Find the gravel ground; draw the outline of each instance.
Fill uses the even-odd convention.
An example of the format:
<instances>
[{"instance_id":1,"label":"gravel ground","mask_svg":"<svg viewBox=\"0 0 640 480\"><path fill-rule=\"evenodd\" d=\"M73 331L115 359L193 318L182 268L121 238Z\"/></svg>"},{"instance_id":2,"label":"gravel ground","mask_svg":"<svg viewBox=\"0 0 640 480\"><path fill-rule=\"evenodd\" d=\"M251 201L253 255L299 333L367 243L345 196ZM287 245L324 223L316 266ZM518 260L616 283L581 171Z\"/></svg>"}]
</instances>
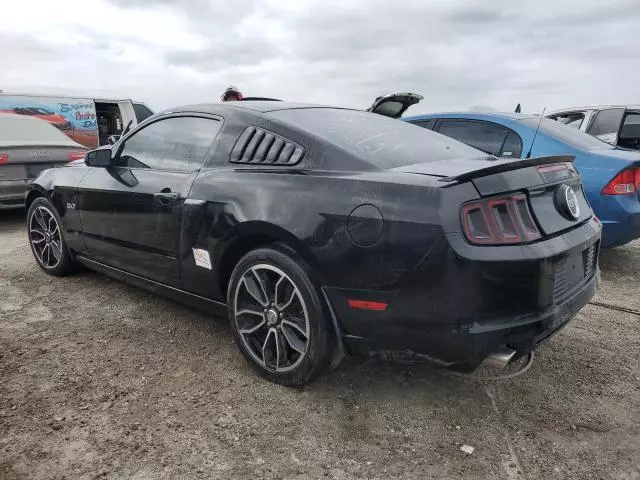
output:
<instances>
[{"instance_id":1,"label":"gravel ground","mask_svg":"<svg viewBox=\"0 0 640 480\"><path fill-rule=\"evenodd\" d=\"M594 305L588 305L565 330L541 347L531 370L517 379L496 383L481 383L449 377L425 365L403 366L372 361L349 361L310 386L299 390L280 387L262 380L253 373L234 346L226 322L91 272L56 280L42 273L31 256L23 222L24 212L0 212L0 479L167 478L239 478L342 479L357 478L640 479L640 297L636 283L640 275L640 242L601 254L603 285ZM462 444L476 448L471 455L460 450Z\"/></svg>"}]
</instances>

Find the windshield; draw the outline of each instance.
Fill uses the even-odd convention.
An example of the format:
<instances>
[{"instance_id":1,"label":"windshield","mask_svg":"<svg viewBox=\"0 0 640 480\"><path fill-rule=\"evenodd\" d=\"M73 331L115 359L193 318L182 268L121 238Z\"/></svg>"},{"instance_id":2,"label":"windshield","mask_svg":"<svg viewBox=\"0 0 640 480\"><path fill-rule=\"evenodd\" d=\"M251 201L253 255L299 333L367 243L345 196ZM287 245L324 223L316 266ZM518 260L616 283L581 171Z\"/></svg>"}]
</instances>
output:
<instances>
[{"instance_id":1,"label":"windshield","mask_svg":"<svg viewBox=\"0 0 640 480\"><path fill-rule=\"evenodd\" d=\"M73 144L74 142L68 137L46 121L37 119L30 117L26 118L18 115L5 115L0 117L0 141L8 142L16 142L25 141L29 142L36 141L48 141L63 142Z\"/></svg>"},{"instance_id":2,"label":"windshield","mask_svg":"<svg viewBox=\"0 0 640 480\"><path fill-rule=\"evenodd\" d=\"M269 114L274 117L293 125L311 134L319 137L381 168L392 168L407 165L431 162L457 158L486 157L485 153L445 136L406 122L389 118L381 115L362 111L325 108L307 108L275 111Z\"/></svg>"},{"instance_id":3,"label":"windshield","mask_svg":"<svg viewBox=\"0 0 640 480\"><path fill-rule=\"evenodd\" d=\"M552 119L544 118L540 125L540 132L550 136L577 149L589 150L594 149L613 148L612 146L592 136L581 131ZM538 126L539 118L528 118L520 121L536 130Z\"/></svg>"}]
</instances>

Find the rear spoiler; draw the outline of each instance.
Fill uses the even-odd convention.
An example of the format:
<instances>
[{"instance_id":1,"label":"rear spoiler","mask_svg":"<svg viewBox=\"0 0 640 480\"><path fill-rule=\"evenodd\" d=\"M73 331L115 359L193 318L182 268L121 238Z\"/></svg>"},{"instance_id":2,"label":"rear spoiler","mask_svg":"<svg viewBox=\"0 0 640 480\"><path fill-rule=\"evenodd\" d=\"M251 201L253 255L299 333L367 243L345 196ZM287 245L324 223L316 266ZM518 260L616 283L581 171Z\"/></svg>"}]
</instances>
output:
<instances>
[{"instance_id":1,"label":"rear spoiler","mask_svg":"<svg viewBox=\"0 0 640 480\"><path fill-rule=\"evenodd\" d=\"M576 156L568 155L558 155L554 156L547 156L534 158L530 158L522 160L504 160L487 167L476 170L466 172L459 175L440 178L439 181L444 182L464 182L476 178L489 175L532 166L537 166L558 163L574 162Z\"/></svg>"},{"instance_id":2,"label":"rear spoiler","mask_svg":"<svg viewBox=\"0 0 640 480\"><path fill-rule=\"evenodd\" d=\"M283 100L273 98L261 97L244 97L239 100L241 101L281 101Z\"/></svg>"}]
</instances>

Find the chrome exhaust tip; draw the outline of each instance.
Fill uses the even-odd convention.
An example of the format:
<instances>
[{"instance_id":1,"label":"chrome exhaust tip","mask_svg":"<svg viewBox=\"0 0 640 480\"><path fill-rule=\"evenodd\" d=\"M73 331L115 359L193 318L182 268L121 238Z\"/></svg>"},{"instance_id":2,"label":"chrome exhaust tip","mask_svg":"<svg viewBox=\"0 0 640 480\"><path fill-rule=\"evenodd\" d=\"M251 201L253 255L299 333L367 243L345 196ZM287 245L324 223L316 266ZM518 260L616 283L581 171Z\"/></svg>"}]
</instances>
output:
<instances>
[{"instance_id":1,"label":"chrome exhaust tip","mask_svg":"<svg viewBox=\"0 0 640 480\"><path fill-rule=\"evenodd\" d=\"M483 366L488 366L492 368L498 369L502 369L512 360L516 353L516 350L508 348L504 348L486 357L482 363Z\"/></svg>"}]
</instances>

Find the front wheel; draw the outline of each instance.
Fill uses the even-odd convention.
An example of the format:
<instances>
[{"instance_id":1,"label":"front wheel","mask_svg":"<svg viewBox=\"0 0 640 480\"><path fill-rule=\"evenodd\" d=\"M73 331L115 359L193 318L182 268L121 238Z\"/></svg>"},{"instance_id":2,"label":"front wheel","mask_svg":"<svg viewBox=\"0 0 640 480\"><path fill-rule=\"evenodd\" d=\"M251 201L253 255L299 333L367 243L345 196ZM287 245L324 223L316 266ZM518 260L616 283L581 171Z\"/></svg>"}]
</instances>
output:
<instances>
[{"instance_id":1,"label":"front wheel","mask_svg":"<svg viewBox=\"0 0 640 480\"><path fill-rule=\"evenodd\" d=\"M318 287L310 280L307 266L294 252L279 246L255 249L245 255L236 266L231 276L227 297L230 321L235 338L243 355L262 376L273 382L289 386L303 385L326 370L330 364L333 353L333 336L322 305Z\"/></svg>"},{"instance_id":2,"label":"front wheel","mask_svg":"<svg viewBox=\"0 0 640 480\"><path fill-rule=\"evenodd\" d=\"M27 218L28 237L32 252L38 264L46 273L56 276L63 276L74 271L75 263L66 243L61 228L61 221L53 204L47 199L39 196L31 205L28 211Z\"/></svg>"}]
</instances>

